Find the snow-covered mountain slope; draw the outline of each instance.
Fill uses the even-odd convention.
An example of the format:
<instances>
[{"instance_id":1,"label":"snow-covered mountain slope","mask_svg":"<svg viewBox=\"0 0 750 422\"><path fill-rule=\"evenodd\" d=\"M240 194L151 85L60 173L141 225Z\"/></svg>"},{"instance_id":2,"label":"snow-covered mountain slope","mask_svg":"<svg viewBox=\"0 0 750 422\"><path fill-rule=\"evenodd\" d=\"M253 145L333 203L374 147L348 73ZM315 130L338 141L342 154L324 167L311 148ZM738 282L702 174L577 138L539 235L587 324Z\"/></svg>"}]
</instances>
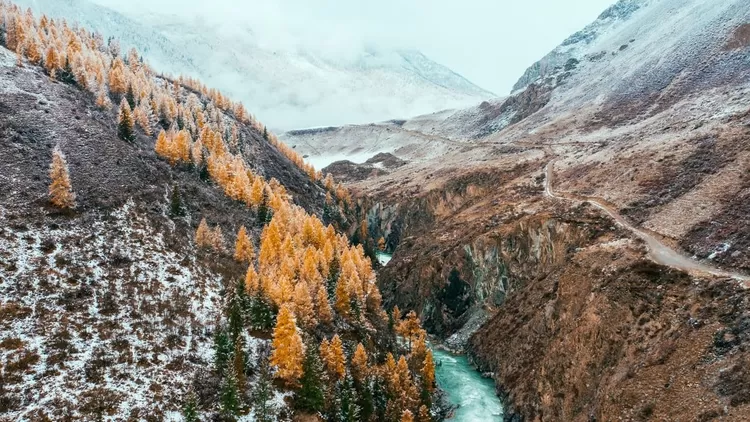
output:
<instances>
[{"instance_id":1,"label":"snow-covered mountain slope","mask_svg":"<svg viewBox=\"0 0 750 422\"><path fill-rule=\"evenodd\" d=\"M355 126L319 133L315 131L294 131L286 134L285 139L291 144L298 144L301 151L314 157L330 156L341 157L344 151L392 152L404 159L424 158L426 154L414 155L410 146L421 144L425 137L438 137L456 141L490 137L495 140L511 135L503 129L513 126L514 136L526 136L563 117L575 116L579 124L616 125L645 118L664 110L689 95L699 95L709 89L739 83L750 78L749 60L741 28L750 21L750 3L739 0L712 2L700 0L621 0L601 14L597 20L569 38L529 69L517 83L515 92L507 98L486 101L477 106L418 117L395 125L391 123ZM428 155L435 156L451 150L443 147Z\"/></svg>"},{"instance_id":2,"label":"snow-covered mountain slope","mask_svg":"<svg viewBox=\"0 0 750 422\"><path fill-rule=\"evenodd\" d=\"M84 0L19 0L19 4L50 15L74 20L107 36L116 36L124 46L135 45L156 68L176 74L187 74L194 76L240 100L265 123L274 128L284 129L376 121L400 116L406 117L448 108L464 107L494 96L447 68L414 51L402 51L363 49L344 58L332 58L304 49L274 49L262 42L252 28L243 26L219 27L197 20L188 20L172 15L156 15L143 11L137 16L128 16Z\"/></svg>"}]
</instances>

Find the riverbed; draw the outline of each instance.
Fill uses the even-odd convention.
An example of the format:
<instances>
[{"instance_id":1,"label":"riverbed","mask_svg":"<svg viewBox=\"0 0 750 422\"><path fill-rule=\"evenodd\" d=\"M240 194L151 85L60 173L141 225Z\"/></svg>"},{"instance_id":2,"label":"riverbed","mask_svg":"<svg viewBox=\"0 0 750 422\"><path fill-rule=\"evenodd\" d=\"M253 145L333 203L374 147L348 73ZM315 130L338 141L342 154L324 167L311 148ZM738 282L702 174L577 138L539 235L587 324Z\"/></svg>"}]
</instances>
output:
<instances>
[{"instance_id":1,"label":"riverbed","mask_svg":"<svg viewBox=\"0 0 750 422\"><path fill-rule=\"evenodd\" d=\"M503 421L503 408L500 400L495 392L495 386L492 379L485 378L470 364L465 356L452 354L438 349L432 349L436 363L440 363L436 368L436 377L439 387L447 393L450 403L459 407L448 421L461 422L480 422Z\"/></svg>"}]
</instances>

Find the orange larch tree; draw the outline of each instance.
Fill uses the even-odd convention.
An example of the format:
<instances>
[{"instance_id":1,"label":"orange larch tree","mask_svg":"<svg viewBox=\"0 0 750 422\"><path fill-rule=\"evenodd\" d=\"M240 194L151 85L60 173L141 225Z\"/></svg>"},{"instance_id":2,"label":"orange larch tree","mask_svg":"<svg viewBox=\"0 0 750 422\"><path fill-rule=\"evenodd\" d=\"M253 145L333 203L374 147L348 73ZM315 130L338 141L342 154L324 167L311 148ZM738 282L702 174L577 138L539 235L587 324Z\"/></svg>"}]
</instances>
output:
<instances>
[{"instance_id":1,"label":"orange larch tree","mask_svg":"<svg viewBox=\"0 0 750 422\"><path fill-rule=\"evenodd\" d=\"M326 355L324 359L324 363L328 374L333 381L338 381L343 380L346 374L346 366L345 368L346 359L344 354L342 342L338 335L334 335L327 349Z\"/></svg>"},{"instance_id":2,"label":"orange larch tree","mask_svg":"<svg viewBox=\"0 0 750 422\"><path fill-rule=\"evenodd\" d=\"M282 380L289 386L296 387L300 378L303 374L304 346L296 324L293 313L288 305L281 307L277 318L277 322L273 333L272 352L270 360L270 364L276 368L276 377Z\"/></svg>"},{"instance_id":3,"label":"orange larch tree","mask_svg":"<svg viewBox=\"0 0 750 422\"><path fill-rule=\"evenodd\" d=\"M369 375L368 362L368 358L365 350L362 344L358 343L352 358L351 365L351 369L352 375L357 382L361 382Z\"/></svg>"},{"instance_id":4,"label":"orange larch tree","mask_svg":"<svg viewBox=\"0 0 750 422\"><path fill-rule=\"evenodd\" d=\"M293 301L295 314L300 321L302 326L308 329L314 328L317 324L312 298L311 298L307 284L303 279L297 283L294 289Z\"/></svg>"},{"instance_id":5,"label":"orange larch tree","mask_svg":"<svg viewBox=\"0 0 750 422\"><path fill-rule=\"evenodd\" d=\"M65 157L58 146L53 151L52 161L49 173L52 181L49 187L50 200L53 205L59 208L66 209L70 209L75 207L75 195L72 190L70 179L68 166Z\"/></svg>"},{"instance_id":6,"label":"orange larch tree","mask_svg":"<svg viewBox=\"0 0 750 422\"><path fill-rule=\"evenodd\" d=\"M200 222L195 235L195 242L198 247L210 247L212 244L212 232L208 226L205 217Z\"/></svg>"},{"instance_id":7,"label":"orange larch tree","mask_svg":"<svg viewBox=\"0 0 750 422\"><path fill-rule=\"evenodd\" d=\"M255 253L253 245L248 236L247 231L244 225L240 227L235 245L234 259L240 262L245 262L249 263L253 261L255 257Z\"/></svg>"},{"instance_id":8,"label":"orange larch tree","mask_svg":"<svg viewBox=\"0 0 750 422\"><path fill-rule=\"evenodd\" d=\"M318 287L316 298L316 302L317 312L319 322L326 325L330 324L333 320L332 310L328 299L328 295L324 284L321 283Z\"/></svg>"}]
</instances>

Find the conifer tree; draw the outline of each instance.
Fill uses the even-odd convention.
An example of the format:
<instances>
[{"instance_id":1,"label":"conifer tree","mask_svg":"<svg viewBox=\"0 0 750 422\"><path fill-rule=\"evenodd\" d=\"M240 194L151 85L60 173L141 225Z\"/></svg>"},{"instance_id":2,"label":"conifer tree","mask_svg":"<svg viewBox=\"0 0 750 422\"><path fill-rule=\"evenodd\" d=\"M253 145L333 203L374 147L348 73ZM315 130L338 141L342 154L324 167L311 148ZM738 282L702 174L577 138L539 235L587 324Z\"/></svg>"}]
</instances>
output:
<instances>
[{"instance_id":1,"label":"conifer tree","mask_svg":"<svg viewBox=\"0 0 750 422\"><path fill-rule=\"evenodd\" d=\"M235 249L234 260L241 262L247 262L249 263L253 261L255 257L255 254L253 246L248 236L247 231L244 225L240 227L237 235L237 239L235 245Z\"/></svg>"},{"instance_id":2,"label":"conifer tree","mask_svg":"<svg viewBox=\"0 0 750 422\"><path fill-rule=\"evenodd\" d=\"M403 411L402 416L400 421L403 422L414 422L414 418L412 412L407 409Z\"/></svg>"},{"instance_id":3,"label":"conifer tree","mask_svg":"<svg viewBox=\"0 0 750 422\"><path fill-rule=\"evenodd\" d=\"M134 122L131 109L127 101L123 99L120 104L119 112L118 117L118 136L122 139L128 141L135 141L134 128Z\"/></svg>"},{"instance_id":4,"label":"conifer tree","mask_svg":"<svg viewBox=\"0 0 750 422\"><path fill-rule=\"evenodd\" d=\"M198 422L199 418L196 399L195 394L191 392L188 397L186 402L183 408L183 416L186 422Z\"/></svg>"},{"instance_id":5,"label":"conifer tree","mask_svg":"<svg viewBox=\"0 0 750 422\"><path fill-rule=\"evenodd\" d=\"M338 314L345 318L349 316L351 309L351 299L349 293L349 288L344 277L339 277L336 287L335 296L335 308Z\"/></svg>"},{"instance_id":6,"label":"conifer tree","mask_svg":"<svg viewBox=\"0 0 750 422\"><path fill-rule=\"evenodd\" d=\"M208 226L205 217L200 221L195 237L196 245L199 247L210 247L212 244L212 232Z\"/></svg>"},{"instance_id":7,"label":"conifer tree","mask_svg":"<svg viewBox=\"0 0 750 422\"><path fill-rule=\"evenodd\" d=\"M62 209L70 209L75 207L75 195L72 190L67 162L58 145L53 151L52 162L50 168L49 174L52 182L49 187L50 200L53 205Z\"/></svg>"},{"instance_id":8,"label":"conifer tree","mask_svg":"<svg viewBox=\"0 0 750 422\"><path fill-rule=\"evenodd\" d=\"M304 372L300 380L301 388L295 395L295 405L297 408L308 412L315 413L322 411L325 405L324 389L322 377L323 370L321 361L316 348L309 346L306 349L304 365Z\"/></svg>"},{"instance_id":9,"label":"conifer tree","mask_svg":"<svg viewBox=\"0 0 750 422\"><path fill-rule=\"evenodd\" d=\"M333 320L332 310L328 299L328 295L324 285L321 284L318 290L316 300L317 314L318 312L318 319L320 323L326 325L330 324Z\"/></svg>"},{"instance_id":10,"label":"conifer tree","mask_svg":"<svg viewBox=\"0 0 750 422\"><path fill-rule=\"evenodd\" d=\"M421 405L419 409L417 421L420 422L431 422L432 420L428 407L425 405Z\"/></svg>"},{"instance_id":11,"label":"conifer tree","mask_svg":"<svg viewBox=\"0 0 750 422\"><path fill-rule=\"evenodd\" d=\"M273 402L274 394L272 383L272 373L269 361L270 350L267 346L261 345L258 352L259 356L259 363L258 361L259 371L258 376L252 396L252 403L255 414L255 420L258 422L275 422L278 410Z\"/></svg>"},{"instance_id":12,"label":"conifer tree","mask_svg":"<svg viewBox=\"0 0 750 422\"><path fill-rule=\"evenodd\" d=\"M345 379L337 383L335 398L335 413L332 419L336 421L347 422L358 422L362 420L361 415L361 410L358 405L358 398L355 390L353 386L353 381L349 375Z\"/></svg>"},{"instance_id":13,"label":"conifer tree","mask_svg":"<svg viewBox=\"0 0 750 422\"><path fill-rule=\"evenodd\" d=\"M226 331L222 326L216 330L214 337L214 347L215 351L214 358L214 363L217 373L223 374L227 366L232 350L229 337Z\"/></svg>"},{"instance_id":14,"label":"conifer tree","mask_svg":"<svg viewBox=\"0 0 750 422\"><path fill-rule=\"evenodd\" d=\"M175 218L185 216L185 211L182 202L180 191L178 186L175 186L172 191L170 202L170 210L169 214L171 218Z\"/></svg>"},{"instance_id":15,"label":"conifer tree","mask_svg":"<svg viewBox=\"0 0 750 422\"><path fill-rule=\"evenodd\" d=\"M214 250L218 252L225 252L225 240L222 231L221 227L217 225L212 232L210 237L211 239L211 245Z\"/></svg>"},{"instance_id":16,"label":"conifer tree","mask_svg":"<svg viewBox=\"0 0 750 422\"><path fill-rule=\"evenodd\" d=\"M362 344L358 343L355 350L354 354L352 358L351 367L351 372L353 377L356 382L363 382L369 374L368 367L368 360L366 352Z\"/></svg>"},{"instance_id":17,"label":"conifer tree","mask_svg":"<svg viewBox=\"0 0 750 422\"><path fill-rule=\"evenodd\" d=\"M334 335L324 354L321 349L321 356L324 360L325 367L330 378L334 381L339 381L343 380L346 373L346 366L345 368L346 359L344 353L342 342L338 335Z\"/></svg>"},{"instance_id":18,"label":"conifer tree","mask_svg":"<svg viewBox=\"0 0 750 422\"><path fill-rule=\"evenodd\" d=\"M265 331L274 327L274 316L272 307L260 288L259 288L251 299L250 322L253 329Z\"/></svg>"},{"instance_id":19,"label":"conifer tree","mask_svg":"<svg viewBox=\"0 0 750 422\"><path fill-rule=\"evenodd\" d=\"M244 337L238 336L235 340L234 347L232 369L233 369L235 378L237 383L237 388L241 397L243 392L244 392L247 380L245 373L247 365L247 357L244 350Z\"/></svg>"},{"instance_id":20,"label":"conifer tree","mask_svg":"<svg viewBox=\"0 0 750 422\"><path fill-rule=\"evenodd\" d=\"M232 418L239 414L240 404L239 393L235 376L234 371L230 369L226 371L226 375L223 380L220 397L220 406L222 415Z\"/></svg>"},{"instance_id":21,"label":"conifer tree","mask_svg":"<svg viewBox=\"0 0 750 422\"><path fill-rule=\"evenodd\" d=\"M288 305L283 305L278 315L275 329L273 335L273 350L270 361L272 366L276 367L276 377L282 379L288 386L297 386L299 378L303 375L303 371L304 349L301 337L298 330L293 313Z\"/></svg>"},{"instance_id":22,"label":"conifer tree","mask_svg":"<svg viewBox=\"0 0 750 422\"><path fill-rule=\"evenodd\" d=\"M245 279L245 286L246 292L250 295L255 295L259 291L260 287L260 279L253 265L254 264L249 264Z\"/></svg>"},{"instance_id":23,"label":"conifer tree","mask_svg":"<svg viewBox=\"0 0 750 422\"><path fill-rule=\"evenodd\" d=\"M157 140L155 144L155 150L158 155L162 157L167 158L171 156L170 149L170 143L167 137L167 133L162 129L157 136Z\"/></svg>"},{"instance_id":24,"label":"conifer tree","mask_svg":"<svg viewBox=\"0 0 750 422\"><path fill-rule=\"evenodd\" d=\"M126 91L125 98L128 103L131 110L135 110L136 104L135 94L134 90L132 82L130 85L129 83Z\"/></svg>"},{"instance_id":25,"label":"conifer tree","mask_svg":"<svg viewBox=\"0 0 750 422\"><path fill-rule=\"evenodd\" d=\"M61 66L60 59L60 55L54 45L50 45L47 50L44 61L45 68L50 76L54 79L57 71Z\"/></svg>"},{"instance_id":26,"label":"conifer tree","mask_svg":"<svg viewBox=\"0 0 750 422\"><path fill-rule=\"evenodd\" d=\"M434 391L435 385L435 367L432 350L428 350L425 356L424 363L421 372L424 389L430 394Z\"/></svg>"},{"instance_id":27,"label":"conifer tree","mask_svg":"<svg viewBox=\"0 0 750 422\"><path fill-rule=\"evenodd\" d=\"M294 289L293 301L295 314L303 327L309 329L313 328L317 325L317 321L312 301L307 284L304 280L300 280L297 284Z\"/></svg>"},{"instance_id":28,"label":"conifer tree","mask_svg":"<svg viewBox=\"0 0 750 422\"><path fill-rule=\"evenodd\" d=\"M96 104L99 108L104 109L109 109L112 105L112 104L109 98L106 93L106 90L102 87L101 87L98 92L96 100Z\"/></svg>"}]
</instances>

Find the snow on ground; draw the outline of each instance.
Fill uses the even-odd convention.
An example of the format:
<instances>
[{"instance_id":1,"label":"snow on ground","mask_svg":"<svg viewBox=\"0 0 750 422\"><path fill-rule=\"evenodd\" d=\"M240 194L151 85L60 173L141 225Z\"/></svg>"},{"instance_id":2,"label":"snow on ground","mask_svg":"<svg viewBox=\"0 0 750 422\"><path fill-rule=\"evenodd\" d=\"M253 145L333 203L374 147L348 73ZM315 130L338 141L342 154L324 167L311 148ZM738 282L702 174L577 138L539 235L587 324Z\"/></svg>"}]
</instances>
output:
<instances>
[{"instance_id":1,"label":"snow on ground","mask_svg":"<svg viewBox=\"0 0 750 422\"><path fill-rule=\"evenodd\" d=\"M0 420L28 421L41 420L43 414L56 421L68 414L75 419L94 419L97 415L106 420L141 419L148 415L177 421L183 399L196 373L209 371L213 360L213 327L220 317L222 277L196 262L195 256L180 254L169 249L162 236L133 211L131 202L122 208L85 224L72 224L64 218L33 224L0 226L0 350L5 399L11 401L10 410ZM248 344L254 347L262 340L248 338ZM0 209L0 221L6 212Z\"/></svg>"}]
</instances>

